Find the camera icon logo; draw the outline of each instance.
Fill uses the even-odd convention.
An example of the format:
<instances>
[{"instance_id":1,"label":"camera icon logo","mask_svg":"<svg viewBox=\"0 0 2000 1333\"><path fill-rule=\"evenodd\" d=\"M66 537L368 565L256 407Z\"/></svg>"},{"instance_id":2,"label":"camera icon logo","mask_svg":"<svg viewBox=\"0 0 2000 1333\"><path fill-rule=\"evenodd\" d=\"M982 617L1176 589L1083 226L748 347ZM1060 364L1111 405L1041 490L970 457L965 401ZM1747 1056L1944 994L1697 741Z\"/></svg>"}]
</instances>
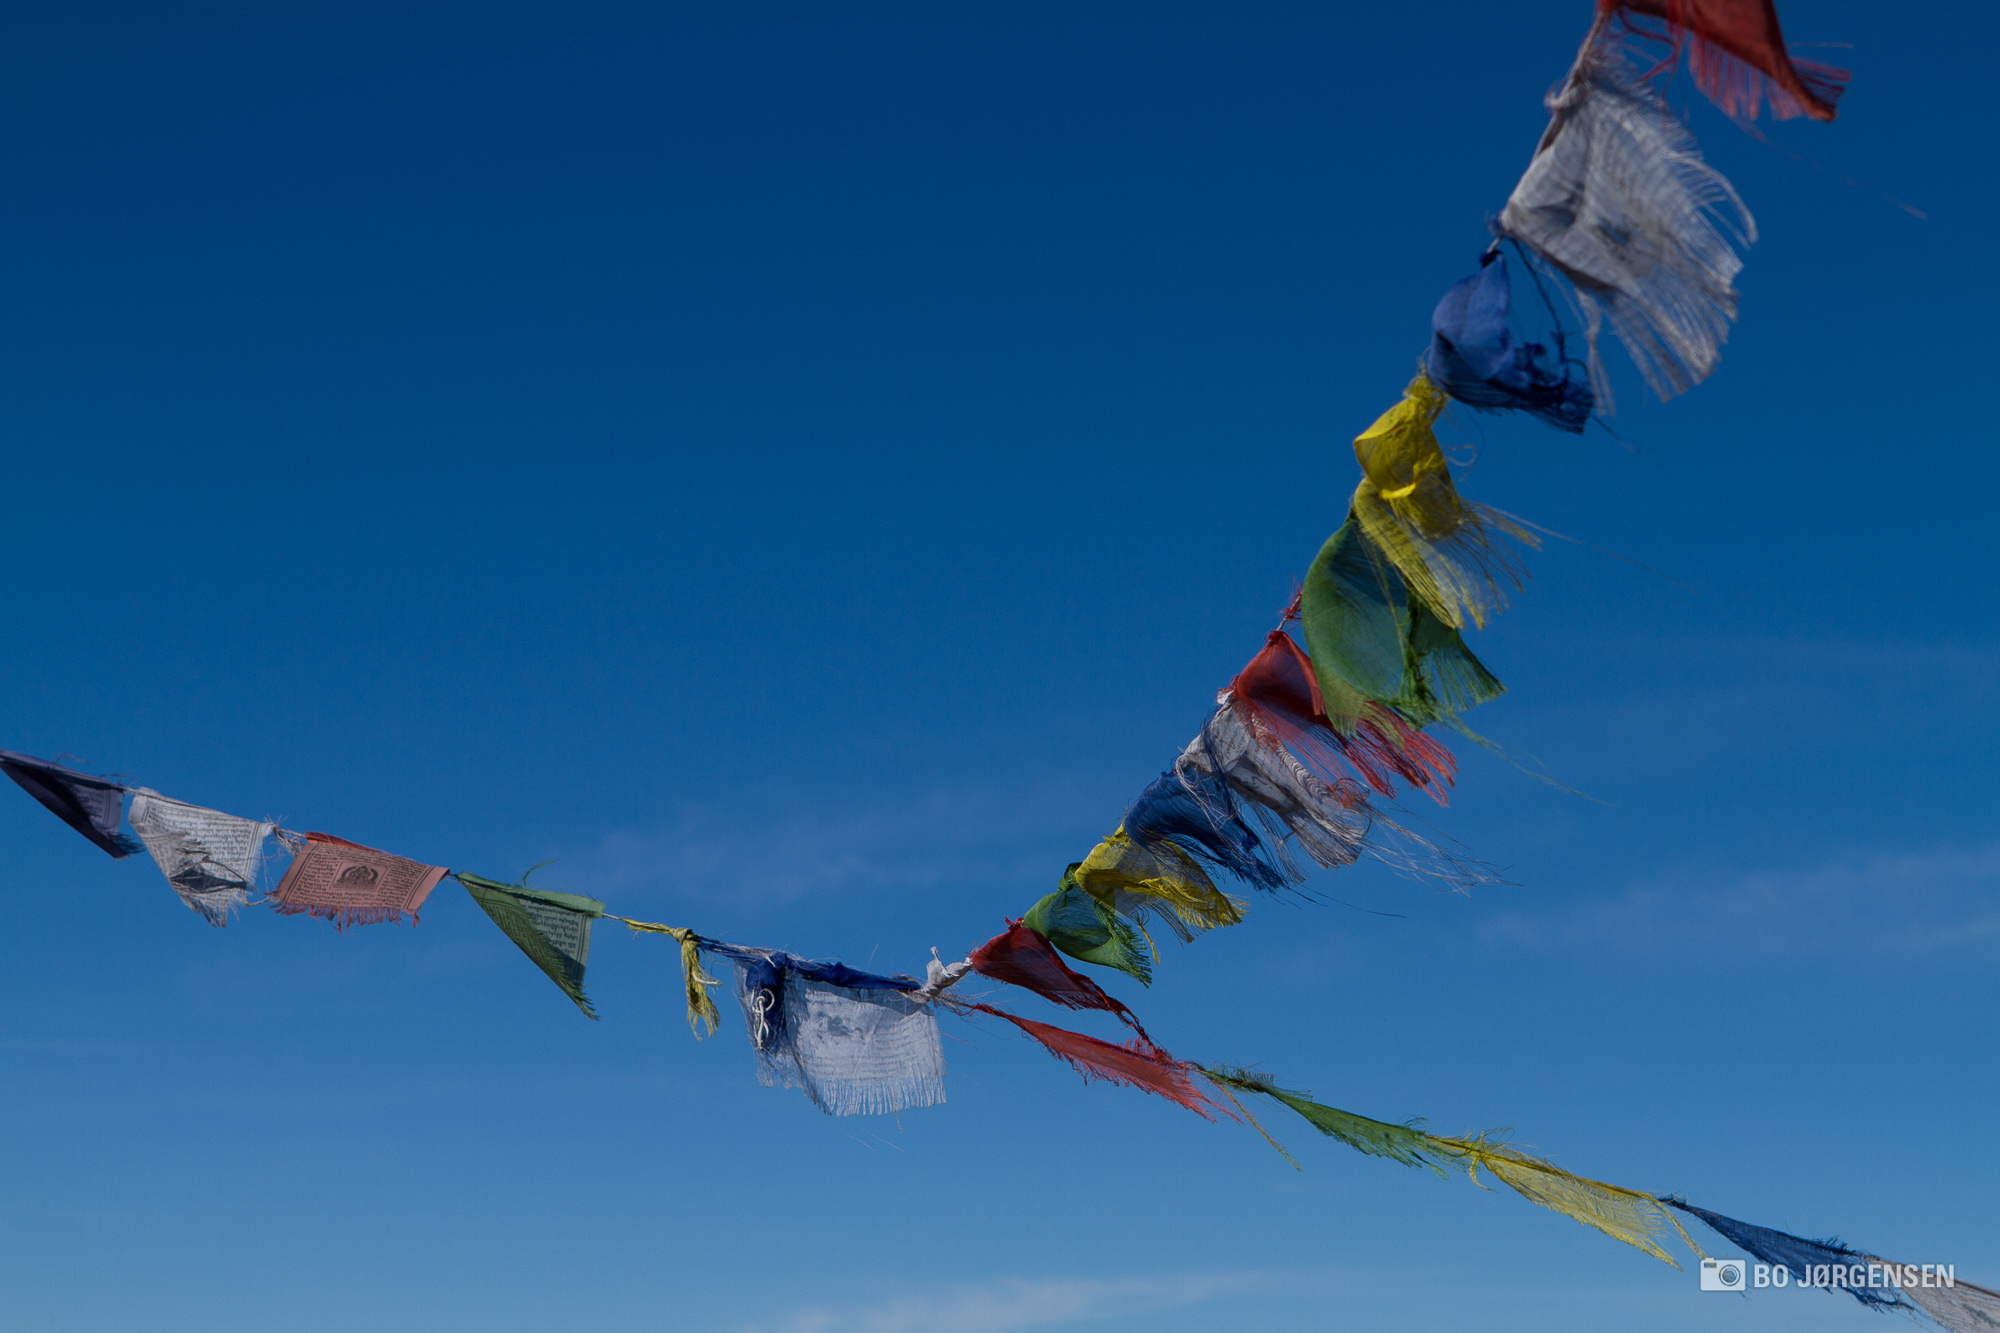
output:
<instances>
[{"instance_id":1,"label":"camera icon logo","mask_svg":"<svg viewBox=\"0 0 2000 1333\"><path fill-rule=\"evenodd\" d=\"M1746 1266L1742 1261L1729 1259L1703 1259L1700 1264L1700 1290L1705 1291L1736 1292L1744 1291L1746 1286Z\"/></svg>"}]
</instances>

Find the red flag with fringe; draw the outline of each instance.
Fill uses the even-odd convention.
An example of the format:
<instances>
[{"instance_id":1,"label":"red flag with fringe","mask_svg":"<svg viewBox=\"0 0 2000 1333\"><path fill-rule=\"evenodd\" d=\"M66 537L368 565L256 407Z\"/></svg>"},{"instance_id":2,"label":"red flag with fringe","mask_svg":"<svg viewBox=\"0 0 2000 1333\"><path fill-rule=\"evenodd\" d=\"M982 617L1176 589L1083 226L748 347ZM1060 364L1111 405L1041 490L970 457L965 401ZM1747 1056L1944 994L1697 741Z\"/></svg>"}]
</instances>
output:
<instances>
[{"instance_id":1,"label":"red flag with fringe","mask_svg":"<svg viewBox=\"0 0 2000 1333\"><path fill-rule=\"evenodd\" d=\"M1288 743L1313 772L1344 796L1352 792L1351 806L1362 804L1360 792L1340 786L1345 780L1339 761L1344 760L1375 790L1390 798L1397 794L1388 774L1393 773L1445 805L1455 774L1455 760L1447 748L1408 723L1391 709L1375 703L1366 708L1350 735L1339 734L1328 717L1310 657L1287 632L1271 631L1266 643L1228 686L1250 720L1255 734L1270 748ZM1286 616L1297 614L1298 598Z\"/></svg>"},{"instance_id":2,"label":"red flag with fringe","mask_svg":"<svg viewBox=\"0 0 2000 1333\"><path fill-rule=\"evenodd\" d=\"M1664 35L1644 26L1627 24L1635 34L1667 41L1675 49L1665 64L1669 67L1685 54L1693 80L1726 114L1746 120L1756 118L1760 104L1767 102L1775 119L1805 115L1827 122L1835 118L1836 104L1850 78L1849 71L1811 61L1795 60L1788 53L1773 0L1599 0L1599 12L1658 19L1664 26Z\"/></svg>"},{"instance_id":3,"label":"red flag with fringe","mask_svg":"<svg viewBox=\"0 0 2000 1333\"><path fill-rule=\"evenodd\" d=\"M1115 1013L1144 1038L1147 1033L1125 1005L1102 989L1092 978L1070 969L1046 938L1020 921L1009 919L1009 930L987 941L968 956L973 969L984 976L1031 990L1053 1003L1075 1010L1093 1009Z\"/></svg>"},{"instance_id":4,"label":"red flag with fringe","mask_svg":"<svg viewBox=\"0 0 2000 1333\"><path fill-rule=\"evenodd\" d=\"M1133 1087L1171 1100L1208 1119L1215 1120L1215 1112L1236 1120L1235 1114L1202 1094L1189 1077L1196 1067L1176 1060L1142 1036L1123 1046L1023 1018L983 1003L967 1007L1005 1019L1042 1044L1050 1053L1074 1067L1085 1079L1098 1078L1117 1085Z\"/></svg>"},{"instance_id":5,"label":"red flag with fringe","mask_svg":"<svg viewBox=\"0 0 2000 1333\"><path fill-rule=\"evenodd\" d=\"M272 907L282 914L305 914L335 922L337 928L399 920L406 914L414 921L423 902L448 871L445 867L431 866L321 833L306 833L303 845L270 898Z\"/></svg>"}]
</instances>

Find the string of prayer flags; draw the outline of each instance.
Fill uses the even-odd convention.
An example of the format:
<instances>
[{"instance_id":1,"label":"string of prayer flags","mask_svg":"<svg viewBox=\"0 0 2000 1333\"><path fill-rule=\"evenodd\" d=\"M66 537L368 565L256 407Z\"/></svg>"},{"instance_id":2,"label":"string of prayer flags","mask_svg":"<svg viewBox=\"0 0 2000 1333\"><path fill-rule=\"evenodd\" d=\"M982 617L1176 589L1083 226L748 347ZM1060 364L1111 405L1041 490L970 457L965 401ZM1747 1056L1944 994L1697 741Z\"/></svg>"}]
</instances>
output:
<instances>
[{"instance_id":1,"label":"string of prayer flags","mask_svg":"<svg viewBox=\"0 0 2000 1333\"><path fill-rule=\"evenodd\" d=\"M1212 1121L1217 1113L1234 1118L1233 1114L1203 1094L1190 1076L1199 1067L1176 1060L1142 1035L1123 1046L1024 1018L984 1003L962 1006L1007 1020L1039 1043L1054 1056L1075 1068L1086 1080L1099 1079L1121 1086L1129 1086L1169 1099Z\"/></svg>"},{"instance_id":2,"label":"string of prayer flags","mask_svg":"<svg viewBox=\"0 0 2000 1333\"><path fill-rule=\"evenodd\" d=\"M1289 746L1317 778L1332 788L1339 803L1352 812L1366 812L1365 801L1346 779L1343 762L1379 795L1395 797L1394 777L1429 793L1443 805L1455 777L1455 760L1446 748L1424 735L1406 719L1336 679L1331 695L1321 687L1323 674L1283 626L1297 617L1301 600L1296 597L1263 647L1225 688L1219 703L1240 713L1244 724L1272 751ZM1355 827L1332 834L1350 852L1359 847L1366 830L1365 814Z\"/></svg>"},{"instance_id":3,"label":"string of prayer flags","mask_svg":"<svg viewBox=\"0 0 2000 1333\"><path fill-rule=\"evenodd\" d=\"M1385 794L1394 795L1393 775L1421 785L1443 804L1454 768L1450 753L1387 706L1367 701L1368 721L1346 737L1336 730L1324 707L1313 661L1281 627L1221 694L1217 708L1168 773L1155 781L1127 811L1119 834L1162 863L1204 861L1264 889L1300 885L1308 875L1294 849L1321 868L1349 865L1364 851L1408 874L1442 880L1457 890L1495 879L1487 870L1450 856L1373 808L1347 767Z\"/></svg>"},{"instance_id":4,"label":"string of prayer flags","mask_svg":"<svg viewBox=\"0 0 2000 1333\"><path fill-rule=\"evenodd\" d=\"M1147 1035L1127 1006L1103 990L1094 980L1069 968L1044 936L1020 921L1010 921L1008 930L987 941L967 956L971 969L984 976L1028 989L1057 1005L1074 1010L1099 1010L1114 1013L1142 1036Z\"/></svg>"},{"instance_id":5,"label":"string of prayer flags","mask_svg":"<svg viewBox=\"0 0 2000 1333\"><path fill-rule=\"evenodd\" d=\"M1299 1114L1321 1132L1361 1152L1411 1166L1426 1166L1442 1176L1446 1173L1426 1134L1412 1124L1402 1125L1376 1121L1314 1102L1308 1094L1279 1088L1268 1079L1242 1068L1201 1068L1205 1077L1221 1086L1270 1097Z\"/></svg>"},{"instance_id":6,"label":"string of prayer flags","mask_svg":"<svg viewBox=\"0 0 2000 1333\"><path fill-rule=\"evenodd\" d=\"M1065 873L1056 891L1037 901L1021 918L1025 927L1071 957L1124 972L1148 987L1152 979L1152 957L1139 932L1119 916L1112 906L1080 888L1076 878L1079 865L1071 865Z\"/></svg>"},{"instance_id":7,"label":"string of prayer flags","mask_svg":"<svg viewBox=\"0 0 2000 1333\"><path fill-rule=\"evenodd\" d=\"M1202 1074L1221 1085L1274 1098L1301 1115L1322 1132L1366 1153L1445 1174L1448 1168L1464 1171L1476 1185L1482 1167L1527 1199L1630 1244L1674 1266L1680 1266L1657 1242L1670 1232L1678 1233L1697 1255L1702 1252L1654 1196L1569 1173L1539 1157L1485 1135L1451 1138L1429 1134L1412 1124L1399 1125L1376 1121L1313 1102L1309 1095L1278 1088L1267 1079L1240 1069L1202 1069Z\"/></svg>"},{"instance_id":8,"label":"string of prayer flags","mask_svg":"<svg viewBox=\"0 0 2000 1333\"><path fill-rule=\"evenodd\" d=\"M1258 736L1245 722L1246 709L1240 709L1231 693L1209 717L1198 740L1187 747L1175 768L1198 801L1219 787L1229 795L1231 803L1211 812L1219 818L1246 811L1257 823L1271 860L1281 868L1289 884L1302 883L1306 876L1292 850L1298 847L1317 866L1331 868L1351 864L1358 856L1370 826L1368 806L1357 784L1340 779L1330 784L1306 766L1272 731Z\"/></svg>"},{"instance_id":9,"label":"string of prayer flags","mask_svg":"<svg viewBox=\"0 0 2000 1333\"><path fill-rule=\"evenodd\" d=\"M679 943L689 1025L698 1041L702 1035L700 1025L705 1019L709 1035L713 1035L720 1021L720 1015L707 988L721 984L718 980L704 974L700 960L700 937L692 930L639 921L606 913L625 924L636 934L656 933L670 936Z\"/></svg>"},{"instance_id":10,"label":"string of prayer flags","mask_svg":"<svg viewBox=\"0 0 2000 1333\"><path fill-rule=\"evenodd\" d=\"M593 918L605 915L604 903L578 895L529 888L526 883L507 884L466 872L454 872L454 876L496 925L593 1021L598 1017L583 988Z\"/></svg>"},{"instance_id":11,"label":"string of prayer flags","mask_svg":"<svg viewBox=\"0 0 2000 1333\"><path fill-rule=\"evenodd\" d=\"M1765 102L1776 120L1804 115L1830 122L1851 75L1848 71L1816 62L1793 59L1788 53L1773 0L1598 0L1600 15L1617 15L1635 36L1663 41L1673 49L1661 68L1665 71L1684 57L1697 86L1725 113L1740 120L1754 120Z\"/></svg>"},{"instance_id":12,"label":"string of prayer flags","mask_svg":"<svg viewBox=\"0 0 2000 1333\"><path fill-rule=\"evenodd\" d=\"M119 784L17 752L0 750L0 768L44 807L113 858L123 858L142 850L141 842L122 832L124 787Z\"/></svg>"},{"instance_id":13,"label":"string of prayer flags","mask_svg":"<svg viewBox=\"0 0 2000 1333\"><path fill-rule=\"evenodd\" d=\"M181 901L216 927L226 926L230 911L248 904L256 889L267 841L276 826L166 798L147 788L138 788L134 794L129 811L130 824Z\"/></svg>"},{"instance_id":14,"label":"string of prayer flags","mask_svg":"<svg viewBox=\"0 0 2000 1333\"><path fill-rule=\"evenodd\" d=\"M880 977L837 964L801 959L783 952L701 939L702 946L737 963L739 996L758 1060L759 1080L766 1086L796 1087L814 1104L830 1115L879 1114L943 1103L945 1096L942 1046L933 1008L911 998L920 985L907 977Z\"/></svg>"},{"instance_id":15,"label":"string of prayer flags","mask_svg":"<svg viewBox=\"0 0 2000 1333\"><path fill-rule=\"evenodd\" d=\"M1755 223L1727 179L1702 160L1691 133L1670 112L1656 91L1632 73L1618 44L1601 34L1587 41L1563 86L1547 98L1552 123L1498 218L1497 227L1569 279L1583 312L1593 391L1607 412L1612 401L1597 347L1601 325L1607 319L1649 385L1663 400L1692 387L1713 372L1738 305L1733 280L1742 265L1730 236L1747 245L1755 241Z\"/></svg>"},{"instance_id":16,"label":"string of prayer flags","mask_svg":"<svg viewBox=\"0 0 2000 1333\"><path fill-rule=\"evenodd\" d=\"M1700 1219L1709 1227L1758 1260L1787 1271L1800 1285L1820 1285L1847 1292L1864 1306L1908 1308L1910 1304L1892 1290L1868 1284L1866 1266L1880 1261L1851 1249L1834 1239L1811 1240L1720 1215L1692 1205L1679 1196L1663 1196L1662 1202ZM1860 1274L1858 1280L1850 1279L1850 1273Z\"/></svg>"},{"instance_id":17,"label":"string of prayer flags","mask_svg":"<svg viewBox=\"0 0 2000 1333\"><path fill-rule=\"evenodd\" d=\"M1427 377L1451 398L1483 412L1520 410L1560 430L1581 433L1595 409L1595 398L1586 380L1572 376L1572 364L1563 351L1561 330L1556 331L1557 349L1553 363L1542 344L1517 341L1510 326L1511 291L1506 260L1495 247L1481 257L1482 271L1453 285L1439 301L1432 315L1432 340L1424 362Z\"/></svg>"},{"instance_id":18,"label":"string of prayer flags","mask_svg":"<svg viewBox=\"0 0 2000 1333\"><path fill-rule=\"evenodd\" d=\"M282 915L304 914L333 922L339 930L355 925L397 921L406 915L414 922L423 903L448 870L444 867L433 866L373 849L331 835L310 832L298 837L297 854L271 897L271 906Z\"/></svg>"}]
</instances>

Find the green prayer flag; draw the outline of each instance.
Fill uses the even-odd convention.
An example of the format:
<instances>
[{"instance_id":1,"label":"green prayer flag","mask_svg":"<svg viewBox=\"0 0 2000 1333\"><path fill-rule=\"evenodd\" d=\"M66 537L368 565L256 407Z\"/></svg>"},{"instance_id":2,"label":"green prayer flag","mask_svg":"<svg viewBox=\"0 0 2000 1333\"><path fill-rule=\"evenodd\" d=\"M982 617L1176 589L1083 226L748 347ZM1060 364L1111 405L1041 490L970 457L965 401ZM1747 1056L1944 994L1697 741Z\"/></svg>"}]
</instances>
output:
<instances>
[{"instance_id":1,"label":"green prayer flag","mask_svg":"<svg viewBox=\"0 0 2000 1333\"><path fill-rule=\"evenodd\" d=\"M499 928L592 1019L598 1018L583 989L592 919L605 913L604 903L582 896L500 883L464 871L454 875Z\"/></svg>"},{"instance_id":2,"label":"green prayer flag","mask_svg":"<svg viewBox=\"0 0 2000 1333\"><path fill-rule=\"evenodd\" d=\"M1226 1086L1271 1097L1298 1113L1323 1133L1365 1153L1414 1166L1428 1166L1443 1174L1435 1158L1450 1159L1451 1153L1441 1150L1433 1137L1412 1126L1377 1121L1314 1102L1305 1094L1279 1088L1263 1077L1238 1069L1203 1069L1209 1078Z\"/></svg>"},{"instance_id":3,"label":"green prayer flag","mask_svg":"<svg viewBox=\"0 0 2000 1333\"><path fill-rule=\"evenodd\" d=\"M1038 901L1025 915L1022 923L1049 941L1055 948L1080 960L1121 970L1149 987L1152 979L1150 950L1141 942L1143 937L1109 907L1078 886L1076 874L1081 862L1068 867L1057 891Z\"/></svg>"},{"instance_id":4,"label":"green prayer flag","mask_svg":"<svg viewBox=\"0 0 2000 1333\"><path fill-rule=\"evenodd\" d=\"M1303 629L1328 711L1337 728L1344 728L1363 700L1389 704L1418 728L1450 717L1499 696L1505 690L1469 650L1458 630L1441 620L1410 594L1400 575L1351 518L1324 545L1308 572L1302 598Z\"/></svg>"}]
</instances>

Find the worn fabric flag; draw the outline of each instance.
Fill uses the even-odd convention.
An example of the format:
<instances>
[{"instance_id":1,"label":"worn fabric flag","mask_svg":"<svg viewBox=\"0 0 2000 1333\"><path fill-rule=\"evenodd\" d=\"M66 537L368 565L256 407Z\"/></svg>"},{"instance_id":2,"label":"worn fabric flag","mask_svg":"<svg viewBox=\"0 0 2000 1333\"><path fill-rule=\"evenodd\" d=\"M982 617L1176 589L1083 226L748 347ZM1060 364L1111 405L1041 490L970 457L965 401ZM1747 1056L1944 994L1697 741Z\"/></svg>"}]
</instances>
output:
<instances>
[{"instance_id":1,"label":"worn fabric flag","mask_svg":"<svg viewBox=\"0 0 2000 1333\"><path fill-rule=\"evenodd\" d=\"M657 923L643 922L606 913L613 919L623 922L636 934L665 934L675 939L680 945L684 986L686 994L688 1023L698 1041L702 1035L700 1024L706 1022L709 1035L713 1036L721 1017L707 988L722 984L703 972L700 959L701 937L690 929L672 927Z\"/></svg>"},{"instance_id":2,"label":"worn fabric flag","mask_svg":"<svg viewBox=\"0 0 2000 1333\"><path fill-rule=\"evenodd\" d=\"M1244 904L1218 890L1198 861L1168 840L1142 847L1120 828L1093 849L1075 871L1077 885L1099 902L1109 906L1145 931L1153 923L1163 924L1185 943L1209 929L1241 923Z\"/></svg>"},{"instance_id":3,"label":"worn fabric flag","mask_svg":"<svg viewBox=\"0 0 2000 1333\"><path fill-rule=\"evenodd\" d=\"M1586 44L1564 85L1546 99L1553 118L1532 162L1510 196L1496 225L1573 282L1584 317L1594 393L1607 412L1611 402L1597 343L1602 323L1607 318L1648 384L1663 399L1686 390L1712 374L1738 305L1733 280L1742 265L1731 241L1754 242L1755 224L1727 179L1701 159L1692 136L1652 89L1631 73L1616 42L1602 37Z\"/></svg>"},{"instance_id":4,"label":"worn fabric flag","mask_svg":"<svg viewBox=\"0 0 2000 1333\"><path fill-rule=\"evenodd\" d=\"M1742 120L1754 120L1765 102L1776 119L1805 115L1827 122L1835 118L1837 102L1851 77L1848 70L1790 57L1773 0L1598 0L1600 15L1618 14L1635 36L1667 43L1672 52L1662 64L1663 71L1684 58L1698 87L1727 114Z\"/></svg>"},{"instance_id":5,"label":"worn fabric flag","mask_svg":"<svg viewBox=\"0 0 2000 1333\"><path fill-rule=\"evenodd\" d=\"M134 793L129 815L131 825L182 902L216 927L226 926L230 910L248 904L256 889L267 839L275 826L180 802L142 787Z\"/></svg>"},{"instance_id":6,"label":"worn fabric flag","mask_svg":"<svg viewBox=\"0 0 2000 1333\"><path fill-rule=\"evenodd\" d=\"M1322 1132L1362 1152L1410 1165L1426 1166L1441 1174L1463 1169L1476 1184L1482 1167L1532 1202L1565 1215L1679 1267L1657 1242L1670 1231L1678 1233L1698 1255L1699 1249L1664 1208L1648 1194L1573 1175L1536 1156L1485 1135L1453 1138L1433 1135L1417 1128L1417 1121L1400 1125L1377 1121L1313 1102L1307 1094L1279 1089L1267 1079L1240 1069L1203 1069L1205 1076L1227 1086L1272 1097L1301 1115Z\"/></svg>"},{"instance_id":7,"label":"worn fabric flag","mask_svg":"<svg viewBox=\"0 0 2000 1333\"><path fill-rule=\"evenodd\" d=\"M1009 930L985 942L968 957L971 969L984 976L1033 991L1053 1003L1074 1010L1100 1010L1116 1014L1143 1037L1145 1032L1126 1005L1103 990L1095 981L1067 967L1048 940L1021 921L1009 921Z\"/></svg>"},{"instance_id":8,"label":"worn fabric flag","mask_svg":"<svg viewBox=\"0 0 2000 1333\"><path fill-rule=\"evenodd\" d=\"M740 999L757 1055L759 1079L766 1086L798 1087L815 1106L832 1115L889 1113L945 1101L943 1054L934 1011L910 996L920 985L912 979L879 977L834 963L814 962L780 952L702 939L703 946L737 963Z\"/></svg>"},{"instance_id":9,"label":"worn fabric flag","mask_svg":"<svg viewBox=\"0 0 2000 1333\"><path fill-rule=\"evenodd\" d=\"M1326 541L1309 569L1298 603L1310 662L1329 715L1342 710L1358 718L1366 707L1393 716L1403 727L1377 727L1390 751L1413 745L1407 738L1412 729L1448 720L1505 692L1503 686L1469 650L1458 630L1432 614L1419 599L1411 597L1400 575L1352 517ZM1436 772L1446 788L1452 773L1448 751L1442 759L1411 749L1411 761ZM1441 787L1418 782L1437 795Z\"/></svg>"},{"instance_id":10,"label":"worn fabric flag","mask_svg":"<svg viewBox=\"0 0 2000 1333\"><path fill-rule=\"evenodd\" d=\"M1183 753L1175 768L1197 800L1211 800L1216 784L1225 788L1234 800L1209 812L1220 821L1239 811L1246 812L1258 823L1269 861L1278 865L1292 884L1306 877L1291 850L1301 848L1315 865L1328 868L1350 865L1358 856L1370 827L1369 808L1354 782L1328 783L1306 767L1291 750L1273 738L1261 739L1246 726L1232 696L1225 693L1223 704L1209 717L1201 734Z\"/></svg>"},{"instance_id":11,"label":"worn fabric flag","mask_svg":"<svg viewBox=\"0 0 2000 1333\"><path fill-rule=\"evenodd\" d=\"M428 865L320 833L305 833L294 859L269 901L280 914L304 914L331 921L341 930L353 925L396 921L407 915L414 921L423 903L448 869Z\"/></svg>"},{"instance_id":12,"label":"worn fabric flag","mask_svg":"<svg viewBox=\"0 0 2000 1333\"><path fill-rule=\"evenodd\" d=\"M1203 1094L1189 1075L1197 1068L1175 1059L1142 1036L1123 1046L1023 1018L983 1003L965 1007L1005 1019L1042 1044L1051 1054L1071 1065L1088 1081L1094 1077L1120 1086L1129 1086L1167 1098L1212 1121L1217 1113L1227 1116L1232 1114Z\"/></svg>"},{"instance_id":13,"label":"worn fabric flag","mask_svg":"<svg viewBox=\"0 0 2000 1333\"><path fill-rule=\"evenodd\" d=\"M1235 798L1224 783L1210 772L1184 772L1178 765L1154 780L1124 812L1120 825L1137 844L1170 855L1169 846L1262 889L1281 889L1292 883L1283 868L1271 860L1261 838L1235 808ZM1189 790L1190 777L1202 790Z\"/></svg>"},{"instance_id":14,"label":"worn fabric flag","mask_svg":"<svg viewBox=\"0 0 2000 1333\"><path fill-rule=\"evenodd\" d=\"M0 750L0 768L43 806L112 857L122 858L143 850L140 841L119 831L123 818L123 795L126 789L122 785L20 753Z\"/></svg>"},{"instance_id":15,"label":"worn fabric flag","mask_svg":"<svg viewBox=\"0 0 2000 1333\"><path fill-rule=\"evenodd\" d=\"M1756 1259L1789 1270L1794 1281L1845 1291L1864 1305L1880 1307L1908 1307L1894 1290L1868 1286L1865 1269L1870 1262L1881 1262L1841 1244L1837 1239L1810 1240L1717 1214L1690 1204L1678 1196L1663 1196L1662 1202L1694 1216ZM1850 1276L1859 1272L1858 1282Z\"/></svg>"},{"instance_id":16,"label":"worn fabric flag","mask_svg":"<svg viewBox=\"0 0 2000 1333\"><path fill-rule=\"evenodd\" d=\"M529 888L526 884L507 884L465 872L453 874L490 918L590 1019L598 1018L584 991L584 978L589 950L592 919L605 914L604 903L583 896Z\"/></svg>"},{"instance_id":17,"label":"worn fabric flag","mask_svg":"<svg viewBox=\"0 0 2000 1333\"><path fill-rule=\"evenodd\" d=\"M1369 538L1401 576L1409 592L1441 620L1456 629L1482 627L1507 604L1503 585L1519 589L1527 576L1521 564L1499 540L1501 533L1534 548L1540 545L1534 535L1494 509L1466 502L1458 493L1432 426L1448 400L1426 375L1419 373L1407 386L1402 401L1384 413L1353 442L1364 476L1352 500L1352 513Z\"/></svg>"},{"instance_id":18,"label":"worn fabric flag","mask_svg":"<svg viewBox=\"0 0 2000 1333\"><path fill-rule=\"evenodd\" d=\"M1314 662L1283 627L1268 634L1266 644L1223 691L1222 702L1232 703L1244 724L1271 749L1290 747L1313 773L1334 789L1345 806L1365 814L1366 802L1345 778L1348 767L1380 795L1395 797L1394 777L1425 790L1443 805L1455 774L1455 762L1448 749L1423 734L1401 714L1343 679L1333 678L1333 707ZM1282 617L1287 624L1301 613L1304 589ZM1363 817L1355 840L1366 830Z\"/></svg>"},{"instance_id":19,"label":"worn fabric flag","mask_svg":"<svg viewBox=\"0 0 2000 1333\"><path fill-rule=\"evenodd\" d=\"M1511 292L1506 260L1495 250L1483 257L1481 272L1452 286L1434 309L1432 319L1432 341L1424 364L1429 379L1452 398L1483 412L1519 410L1559 429L1581 434L1596 405L1587 381L1572 374L1572 363L1562 354L1560 333L1555 361L1541 344L1517 342L1510 327Z\"/></svg>"},{"instance_id":20,"label":"worn fabric flag","mask_svg":"<svg viewBox=\"0 0 2000 1333\"><path fill-rule=\"evenodd\" d=\"M1302 1116L1320 1132L1366 1154L1382 1157L1406 1165L1428 1167L1440 1175L1446 1174L1445 1164L1457 1165L1455 1158L1431 1148L1429 1136L1411 1124L1401 1125L1376 1121L1311 1101L1311 1093L1281 1089L1265 1077L1240 1068L1202 1068L1203 1075L1223 1086L1270 1097Z\"/></svg>"},{"instance_id":21,"label":"worn fabric flag","mask_svg":"<svg viewBox=\"0 0 2000 1333\"><path fill-rule=\"evenodd\" d=\"M1908 1265L1896 1265L1902 1285L1902 1294L1951 1333L1993 1333L2000 1328L2000 1292L1957 1279L1954 1272L1949 1283L1934 1273L1930 1274Z\"/></svg>"},{"instance_id":22,"label":"worn fabric flag","mask_svg":"<svg viewBox=\"0 0 2000 1333\"><path fill-rule=\"evenodd\" d=\"M1124 972L1148 987L1152 979L1152 954L1137 930L1119 916L1113 907L1080 888L1076 878L1080 863L1067 868L1057 890L1035 903L1023 916L1023 925L1071 957Z\"/></svg>"},{"instance_id":23,"label":"worn fabric flag","mask_svg":"<svg viewBox=\"0 0 2000 1333\"><path fill-rule=\"evenodd\" d=\"M1678 1234L1698 1256L1701 1252L1677 1221L1649 1194L1574 1175L1537 1156L1485 1136L1451 1138L1426 1135L1434 1152L1455 1153L1476 1184L1480 1167L1485 1168L1525 1198L1644 1251L1677 1268L1678 1264L1657 1242L1670 1231Z\"/></svg>"}]
</instances>

